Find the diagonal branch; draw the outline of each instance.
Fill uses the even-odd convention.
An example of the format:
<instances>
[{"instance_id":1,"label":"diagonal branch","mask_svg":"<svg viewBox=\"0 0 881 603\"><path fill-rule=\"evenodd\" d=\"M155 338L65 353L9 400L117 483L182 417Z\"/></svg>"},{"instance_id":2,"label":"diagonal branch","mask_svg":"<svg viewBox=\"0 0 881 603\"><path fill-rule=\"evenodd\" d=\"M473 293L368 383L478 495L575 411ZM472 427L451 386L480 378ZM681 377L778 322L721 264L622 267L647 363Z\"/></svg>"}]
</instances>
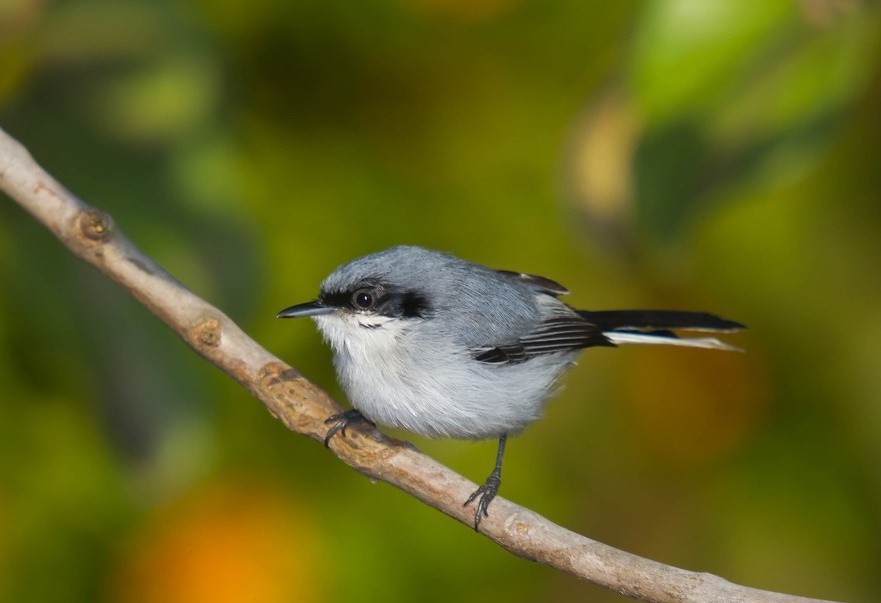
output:
<instances>
[{"instance_id":1,"label":"diagonal branch","mask_svg":"<svg viewBox=\"0 0 881 603\"><path fill-rule=\"evenodd\" d=\"M24 147L0 129L0 188L60 239L70 251L114 280L178 334L193 349L253 393L273 415L293 431L322 442L327 430L324 419L340 409L326 393L260 346L219 310L195 295L132 244L104 213L87 205L61 186L33 160ZM742 587L710 574L690 572L624 552L572 532L527 509L500 498L494 501L491 515L481 522L481 533L514 554L542 563L633 598L654 602L708 602L807 603L818 600ZM372 479L385 481L470 527L474 511L461 505L476 485L412 448L391 441L377 432L350 430L348 437L332 439L333 451L346 463Z\"/></svg>"}]
</instances>

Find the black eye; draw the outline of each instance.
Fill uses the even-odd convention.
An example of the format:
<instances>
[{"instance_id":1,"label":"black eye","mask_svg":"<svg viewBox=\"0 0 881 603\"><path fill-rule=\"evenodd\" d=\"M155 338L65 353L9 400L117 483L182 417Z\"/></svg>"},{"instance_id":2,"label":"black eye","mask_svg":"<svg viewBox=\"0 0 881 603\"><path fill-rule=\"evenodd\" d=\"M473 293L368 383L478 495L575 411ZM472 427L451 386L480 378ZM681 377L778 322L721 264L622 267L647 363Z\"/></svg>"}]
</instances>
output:
<instances>
[{"instance_id":1,"label":"black eye","mask_svg":"<svg viewBox=\"0 0 881 603\"><path fill-rule=\"evenodd\" d=\"M371 308L373 305L375 300L374 293L368 289L359 289L352 295L352 303L356 308L364 310Z\"/></svg>"}]
</instances>

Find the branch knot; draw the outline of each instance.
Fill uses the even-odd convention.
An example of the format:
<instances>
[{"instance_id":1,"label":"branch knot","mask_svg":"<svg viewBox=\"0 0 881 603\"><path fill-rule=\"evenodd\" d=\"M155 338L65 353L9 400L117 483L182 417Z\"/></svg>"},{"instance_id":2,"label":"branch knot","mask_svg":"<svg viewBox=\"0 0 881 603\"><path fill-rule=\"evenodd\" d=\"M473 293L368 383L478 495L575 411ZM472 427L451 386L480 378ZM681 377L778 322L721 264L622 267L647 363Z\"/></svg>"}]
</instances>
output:
<instances>
[{"instance_id":1,"label":"branch knot","mask_svg":"<svg viewBox=\"0 0 881 603\"><path fill-rule=\"evenodd\" d=\"M216 318L210 317L203 317L191 328L191 336L194 341L205 346L212 347L217 347L220 343L222 330L220 322Z\"/></svg>"},{"instance_id":2,"label":"branch knot","mask_svg":"<svg viewBox=\"0 0 881 603\"><path fill-rule=\"evenodd\" d=\"M83 242L104 242L112 236L113 230L113 223L111 218L106 214L95 208L91 208L81 213L77 216L79 231L82 238L87 240Z\"/></svg>"}]
</instances>

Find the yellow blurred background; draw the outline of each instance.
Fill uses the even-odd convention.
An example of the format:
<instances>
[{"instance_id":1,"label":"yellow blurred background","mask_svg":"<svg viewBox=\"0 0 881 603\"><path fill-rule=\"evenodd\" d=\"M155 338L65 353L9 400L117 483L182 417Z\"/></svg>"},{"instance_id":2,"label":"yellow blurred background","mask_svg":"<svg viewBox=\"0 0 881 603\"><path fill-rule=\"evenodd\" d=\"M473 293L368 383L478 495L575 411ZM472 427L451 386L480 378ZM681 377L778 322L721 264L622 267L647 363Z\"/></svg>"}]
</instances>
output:
<instances>
[{"instance_id":1,"label":"yellow blurred background","mask_svg":"<svg viewBox=\"0 0 881 603\"><path fill-rule=\"evenodd\" d=\"M747 323L751 330L730 338L745 354L668 349L589 349L539 423L509 443L502 495L578 532L637 554L760 588L849 601L881 600L881 136L881 8L869 0L661 0L594 3L577 0L187 0L5 0L0 3L0 123L70 190L111 214L125 234L194 291L222 309L259 341L343 401L327 353L309 321L276 322L277 310L314 297L320 280L341 262L401 242L437 248L498 268L543 274L571 288L570 304L587 309L650 307L707 310ZM12 202L3 199L0 213L0 601L448 601L623 600L616 595L508 554L467 528L383 484L372 484L313 442L288 432L242 389L200 359L120 289L74 258ZM396 433L474 480L482 480L492 465L495 444L423 440Z\"/></svg>"}]
</instances>

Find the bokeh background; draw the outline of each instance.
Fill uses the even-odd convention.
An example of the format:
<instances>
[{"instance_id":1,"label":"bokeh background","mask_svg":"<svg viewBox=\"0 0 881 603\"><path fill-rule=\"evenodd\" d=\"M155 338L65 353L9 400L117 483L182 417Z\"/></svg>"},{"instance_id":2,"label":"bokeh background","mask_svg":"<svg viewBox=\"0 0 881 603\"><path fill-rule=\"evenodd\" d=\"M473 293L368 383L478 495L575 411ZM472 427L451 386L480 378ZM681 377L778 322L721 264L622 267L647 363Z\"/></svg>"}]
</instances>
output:
<instances>
[{"instance_id":1,"label":"bokeh background","mask_svg":"<svg viewBox=\"0 0 881 603\"><path fill-rule=\"evenodd\" d=\"M857 0L669 0L606 2L519 0L187 0L0 1L0 124L74 193L111 214L127 235L189 287L225 311L256 339L339 398L328 353L309 321L275 321L278 309L313 297L323 275L350 258L404 242L442 249L492 266L547 275L569 286L571 304L592 309L651 307L711 310L749 324L750 331L730 337L746 354L654 348L588 351L541 421L508 445L503 495L581 533L640 555L761 588L850 601L881 600L881 17L877 3ZM611 593L510 555L470 530L383 484L372 484L311 441L288 432L241 388L200 359L120 289L74 258L16 205L3 198L0 212L0 601L262 602L623 600ZM495 444L412 439L419 448L477 481L491 468Z\"/></svg>"}]
</instances>

